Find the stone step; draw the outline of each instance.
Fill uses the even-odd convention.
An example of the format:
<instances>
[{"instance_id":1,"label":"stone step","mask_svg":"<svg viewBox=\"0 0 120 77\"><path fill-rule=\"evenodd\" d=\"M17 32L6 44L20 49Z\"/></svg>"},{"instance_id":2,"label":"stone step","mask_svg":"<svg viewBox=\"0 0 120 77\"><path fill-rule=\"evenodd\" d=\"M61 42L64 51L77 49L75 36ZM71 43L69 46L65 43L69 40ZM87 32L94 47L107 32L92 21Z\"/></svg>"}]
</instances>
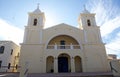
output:
<instances>
[{"instance_id":1,"label":"stone step","mask_svg":"<svg viewBox=\"0 0 120 77\"><path fill-rule=\"evenodd\" d=\"M108 72L110 73L106 72L108 73L102 73L98 72L100 73L41 73L43 74L39 73L32 73L28 74L28 76L26 77L113 77L112 73ZM0 77L19 77L19 73L0 73Z\"/></svg>"},{"instance_id":2,"label":"stone step","mask_svg":"<svg viewBox=\"0 0 120 77\"><path fill-rule=\"evenodd\" d=\"M50 74L41 74L35 73L37 74L33 73L35 74L30 73L32 74L28 74L28 77L113 77L112 73L57 73L53 74L49 73Z\"/></svg>"}]
</instances>

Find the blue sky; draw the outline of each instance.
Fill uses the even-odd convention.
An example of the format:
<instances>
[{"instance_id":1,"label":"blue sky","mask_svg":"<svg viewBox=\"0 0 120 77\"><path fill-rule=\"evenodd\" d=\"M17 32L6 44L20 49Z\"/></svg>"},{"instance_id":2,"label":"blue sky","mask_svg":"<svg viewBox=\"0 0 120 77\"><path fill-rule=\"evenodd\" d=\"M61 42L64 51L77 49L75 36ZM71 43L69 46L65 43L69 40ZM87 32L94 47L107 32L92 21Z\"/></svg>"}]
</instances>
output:
<instances>
[{"instance_id":1,"label":"blue sky","mask_svg":"<svg viewBox=\"0 0 120 77\"><path fill-rule=\"evenodd\" d=\"M23 39L24 30L24 26L28 25L27 24L28 16L28 12L31 12L35 10L37 6L38 3L40 3L40 10L45 13L46 19L46 23L45 27L50 27L57 24L64 23L77 27L78 26L78 22L77 20L79 15L82 11L83 10L83 6L86 5L87 10L88 10L92 13L96 13L96 21L98 26L100 26L102 38L104 43L106 43L106 49L108 54L116 54L120 59L120 0L0 0L0 36L0 40L11 40L17 43L21 43Z\"/></svg>"}]
</instances>

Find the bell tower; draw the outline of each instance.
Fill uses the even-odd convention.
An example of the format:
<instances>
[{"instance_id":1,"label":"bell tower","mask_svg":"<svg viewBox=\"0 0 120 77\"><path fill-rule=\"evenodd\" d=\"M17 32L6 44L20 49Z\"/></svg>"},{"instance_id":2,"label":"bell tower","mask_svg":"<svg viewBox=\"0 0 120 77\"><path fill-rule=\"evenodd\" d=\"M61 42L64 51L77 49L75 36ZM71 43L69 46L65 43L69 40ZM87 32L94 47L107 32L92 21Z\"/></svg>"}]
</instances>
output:
<instances>
[{"instance_id":1,"label":"bell tower","mask_svg":"<svg viewBox=\"0 0 120 77\"><path fill-rule=\"evenodd\" d=\"M84 32L85 43L101 43L102 42L100 33L100 29L96 24L95 18L95 14L94 13L90 13L85 7L84 5L84 9L82 13L80 13L80 15L78 19L78 21L80 29L82 29Z\"/></svg>"},{"instance_id":2,"label":"bell tower","mask_svg":"<svg viewBox=\"0 0 120 77\"><path fill-rule=\"evenodd\" d=\"M37 7L37 9L36 9L32 12L28 13L28 23L26 27L25 28L24 39L23 43L32 44L38 44L42 43L42 35L43 29L45 22L45 16L43 12L42 13L40 9L39 8L39 4Z\"/></svg>"}]
</instances>

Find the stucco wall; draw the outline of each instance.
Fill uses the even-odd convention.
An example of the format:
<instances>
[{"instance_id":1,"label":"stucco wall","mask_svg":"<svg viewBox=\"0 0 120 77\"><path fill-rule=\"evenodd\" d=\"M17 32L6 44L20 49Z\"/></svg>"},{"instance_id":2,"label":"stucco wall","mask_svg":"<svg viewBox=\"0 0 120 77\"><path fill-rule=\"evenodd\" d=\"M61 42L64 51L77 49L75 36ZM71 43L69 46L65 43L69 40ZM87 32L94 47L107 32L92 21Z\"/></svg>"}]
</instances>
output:
<instances>
[{"instance_id":1,"label":"stucco wall","mask_svg":"<svg viewBox=\"0 0 120 77\"><path fill-rule=\"evenodd\" d=\"M33 39L36 38L42 38L42 42L39 44L35 42L30 44L31 43L26 44L26 43L21 44L21 51L20 62L21 70L25 70L25 62L28 61L29 63L29 73L46 73L46 60L48 56L52 56L55 60L61 54L66 54L70 56L70 60L74 62L73 59L74 57L79 56L81 59L82 68L82 72L106 72L110 71L110 67L109 69L107 59L105 48L104 45L100 40L99 43L96 39L96 38L94 39L90 42L85 41L85 39L91 39L95 37L96 37L100 38L99 37L95 35L95 36L91 33L86 36L89 38L85 38L84 31L81 29L72 27L68 25L64 24L60 24L53 27L45 29L43 29L42 33L42 37L41 37L37 34L33 35L36 37L32 37ZM67 41L67 44L74 43L80 45L80 49L47 49L47 45L57 43L55 44L60 44L56 41L60 41L60 39L64 37L62 37L55 39L53 39L57 36L58 37L62 35L67 36L69 36L75 39L77 41L73 41L73 39L67 37L63 39ZM68 67L72 69L71 71L74 72L74 68L70 66ZM74 65L74 63L71 63L71 65ZM58 66L54 65L57 66L53 68L55 68ZM49 41L53 40L52 41L52 42ZM75 68L77 68L76 66ZM95 42L92 42L93 41Z\"/></svg>"},{"instance_id":2,"label":"stucco wall","mask_svg":"<svg viewBox=\"0 0 120 77\"><path fill-rule=\"evenodd\" d=\"M17 72L17 69L16 69L12 67L9 69L8 70L8 65L10 62L11 66L15 66L18 65L18 59L14 58L19 55L17 54L20 53L20 47L18 45L11 41L3 41L2 47L3 46L5 46L4 53L2 54L0 54L0 59L2 62L1 68L0 71L3 72ZM13 51L11 55L11 53L12 49Z\"/></svg>"}]
</instances>

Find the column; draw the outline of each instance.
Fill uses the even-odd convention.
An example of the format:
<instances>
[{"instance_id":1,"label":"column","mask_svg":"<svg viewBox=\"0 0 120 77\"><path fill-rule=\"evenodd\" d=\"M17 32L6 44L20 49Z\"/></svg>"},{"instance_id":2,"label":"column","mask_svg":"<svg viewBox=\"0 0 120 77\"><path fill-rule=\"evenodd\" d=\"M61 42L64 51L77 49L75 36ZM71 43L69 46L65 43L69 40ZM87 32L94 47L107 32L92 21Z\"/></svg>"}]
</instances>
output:
<instances>
[{"instance_id":1,"label":"column","mask_svg":"<svg viewBox=\"0 0 120 77\"><path fill-rule=\"evenodd\" d=\"M54 61L54 73L58 73L58 60L55 56Z\"/></svg>"},{"instance_id":2,"label":"column","mask_svg":"<svg viewBox=\"0 0 120 77\"><path fill-rule=\"evenodd\" d=\"M54 49L58 50L57 49L57 44L55 42Z\"/></svg>"},{"instance_id":3,"label":"column","mask_svg":"<svg viewBox=\"0 0 120 77\"><path fill-rule=\"evenodd\" d=\"M75 72L75 64L74 57L71 57L71 72Z\"/></svg>"},{"instance_id":4,"label":"column","mask_svg":"<svg viewBox=\"0 0 120 77\"><path fill-rule=\"evenodd\" d=\"M71 42L70 49L73 49L73 46Z\"/></svg>"}]
</instances>

